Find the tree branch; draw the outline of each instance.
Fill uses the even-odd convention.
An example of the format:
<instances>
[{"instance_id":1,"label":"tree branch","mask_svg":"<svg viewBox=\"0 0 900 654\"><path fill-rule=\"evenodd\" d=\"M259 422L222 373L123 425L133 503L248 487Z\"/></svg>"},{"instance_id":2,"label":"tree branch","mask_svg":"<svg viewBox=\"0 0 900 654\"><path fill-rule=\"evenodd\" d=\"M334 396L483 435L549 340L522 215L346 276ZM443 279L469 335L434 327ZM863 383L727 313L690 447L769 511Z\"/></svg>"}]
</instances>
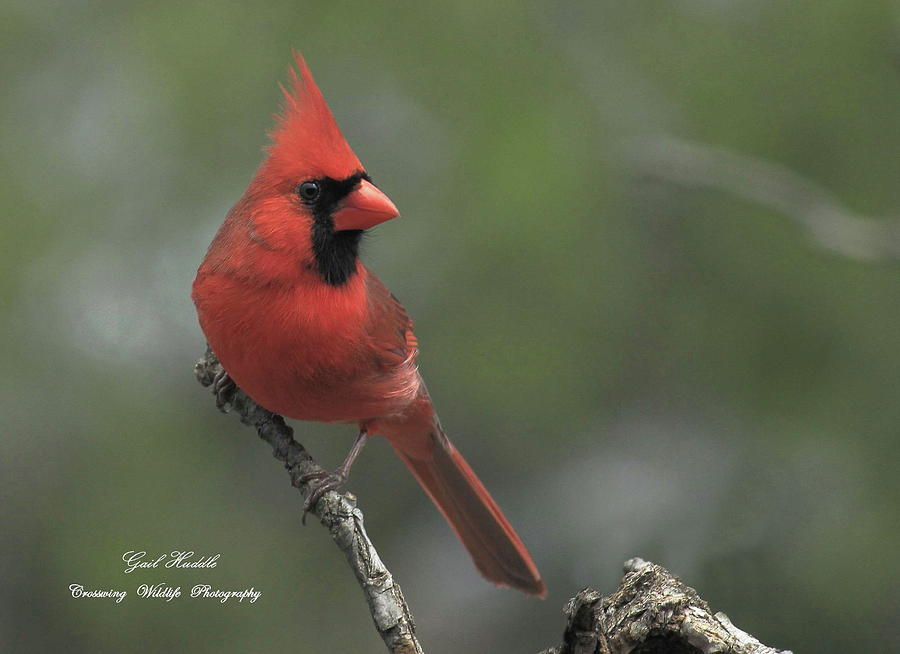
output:
<instances>
[{"instance_id":1,"label":"tree branch","mask_svg":"<svg viewBox=\"0 0 900 654\"><path fill-rule=\"evenodd\" d=\"M788 216L804 227L816 243L848 257L863 260L891 259L900 257L900 223L893 219L874 219L861 216L842 206L831 193L786 167L774 162L709 146L668 137L634 140L629 149L631 163L637 174L689 187L706 187L730 193Z\"/></svg>"},{"instance_id":2,"label":"tree branch","mask_svg":"<svg viewBox=\"0 0 900 654\"><path fill-rule=\"evenodd\" d=\"M391 654L424 654L416 637L413 619L400 588L382 561L364 529L362 512L355 506L355 498L328 490L311 511L329 531L335 542L344 554L363 591L377 630ZM306 497L311 490L309 485L300 481L303 476L323 471L301 444L293 440L293 430L286 425L282 417L266 410L255 403L237 388L228 403L244 424L255 427L260 437L272 446L276 458L284 463L293 485ZM203 386L209 387L222 366L209 348L206 355L195 364L195 375Z\"/></svg>"},{"instance_id":3,"label":"tree branch","mask_svg":"<svg viewBox=\"0 0 900 654\"><path fill-rule=\"evenodd\" d=\"M616 592L606 597L588 587L581 591L564 608L568 620L561 646L545 650L540 654L792 654L762 644L752 636L735 627L724 613L713 613L707 603L693 590L660 566L636 558L625 562L625 574Z\"/></svg>"},{"instance_id":4,"label":"tree branch","mask_svg":"<svg viewBox=\"0 0 900 654\"><path fill-rule=\"evenodd\" d=\"M697 593L660 566L636 558L625 562L625 575L615 593L606 597L589 588L582 589L565 607L567 621L561 646L545 650L540 654L792 654L768 647L733 625L724 613L714 613ZM391 654L425 654L415 635L413 618L399 586L383 563L364 529L363 516L352 495L327 491L311 511L329 531L333 539L344 554L362 589L377 631ZM306 497L312 488L301 480L304 476L324 471L301 445L293 439L293 431L280 416L263 409L237 388L227 403L245 424L255 427L260 437L272 446L276 458L284 463L292 484ZM202 385L208 387L222 367L210 349L195 365L195 375Z\"/></svg>"}]
</instances>

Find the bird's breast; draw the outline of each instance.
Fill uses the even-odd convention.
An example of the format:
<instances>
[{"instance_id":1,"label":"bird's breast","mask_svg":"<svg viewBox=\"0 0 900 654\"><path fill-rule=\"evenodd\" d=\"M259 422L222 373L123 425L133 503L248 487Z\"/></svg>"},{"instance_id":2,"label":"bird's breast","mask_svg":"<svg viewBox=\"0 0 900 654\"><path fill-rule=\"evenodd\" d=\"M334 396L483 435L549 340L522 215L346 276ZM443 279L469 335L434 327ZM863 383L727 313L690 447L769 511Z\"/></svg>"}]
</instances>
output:
<instances>
[{"instance_id":1,"label":"bird's breast","mask_svg":"<svg viewBox=\"0 0 900 654\"><path fill-rule=\"evenodd\" d=\"M272 411L291 418L329 422L351 422L400 413L418 395L420 382L413 360L397 365L387 365L367 335L368 308L363 280L358 278L339 288L320 285L310 287L296 286L247 287L246 281L223 276L197 277L193 294L201 326L210 345L235 383L260 405Z\"/></svg>"}]
</instances>

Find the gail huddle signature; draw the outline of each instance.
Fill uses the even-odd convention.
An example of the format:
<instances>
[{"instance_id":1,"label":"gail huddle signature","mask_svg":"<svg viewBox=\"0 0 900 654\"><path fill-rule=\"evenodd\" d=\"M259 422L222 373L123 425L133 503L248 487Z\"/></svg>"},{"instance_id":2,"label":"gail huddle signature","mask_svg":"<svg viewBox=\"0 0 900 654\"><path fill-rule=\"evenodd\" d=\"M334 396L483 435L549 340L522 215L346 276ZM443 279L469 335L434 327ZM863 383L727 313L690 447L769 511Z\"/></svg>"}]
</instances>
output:
<instances>
[{"instance_id":1,"label":"gail huddle signature","mask_svg":"<svg viewBox=\"0 0 900 654\"><path fill-rule=\"evenodd\" d=\"M210 555L196 555L194 551L173 551L167 554L162 554L155 557L149 557L146 551L129 550L123 554L122 559L125 564L124 573L128 574L138 569L163 567L172 569L211 568L216 568L220 554Z\"/></svg>"},{"instance_id":2,"label":"gail huddle signature","mask_svg":"<svg viewBox=\"0 0 900 654\"><path fill-rule=\"evenodd\" d=\"M263 593L252 587L241 589L220 589L204 583L196 584L190 589L189 595L183 592L181 586L150 582L139 584L135 590L135 594L138 598L171 602L185 596L190 597L189 601L197 599L211 599L220 603L233 602L242 603L245 599L251 604L255 603ZM144 550L128 550L121 557L125 565L124 574L130 574L136 570L150 568L185 569L204 569L217 567L220 554L208 555L200 555L188 550L175 550L167 554L151 556ZM128 596L129 591L121 588L86 588L82 583L71 583L68 588L72 598L109 599L119 604Z\"/></svg>"}]
</instances>

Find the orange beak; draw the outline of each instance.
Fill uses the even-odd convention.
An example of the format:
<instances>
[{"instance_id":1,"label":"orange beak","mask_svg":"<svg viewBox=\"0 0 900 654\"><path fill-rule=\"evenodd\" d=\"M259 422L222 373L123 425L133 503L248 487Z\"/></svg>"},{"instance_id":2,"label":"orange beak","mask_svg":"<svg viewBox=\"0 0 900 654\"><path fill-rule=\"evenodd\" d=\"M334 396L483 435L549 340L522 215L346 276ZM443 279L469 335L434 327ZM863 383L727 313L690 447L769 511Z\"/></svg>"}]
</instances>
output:
<instances>
[{"instance_id":1,"label":"orange beak","mask_svg":"<svg viewBox=\"0 0 900 654\"><path fill-rule=\"evenodd\" d=\"M356 230L364 230L391 219L400 216L397 208L387 196L367 180L361 180L359 186L346 196L339 206L340 208L332 214L335 231Z\"/></svg>"}]
</instances>

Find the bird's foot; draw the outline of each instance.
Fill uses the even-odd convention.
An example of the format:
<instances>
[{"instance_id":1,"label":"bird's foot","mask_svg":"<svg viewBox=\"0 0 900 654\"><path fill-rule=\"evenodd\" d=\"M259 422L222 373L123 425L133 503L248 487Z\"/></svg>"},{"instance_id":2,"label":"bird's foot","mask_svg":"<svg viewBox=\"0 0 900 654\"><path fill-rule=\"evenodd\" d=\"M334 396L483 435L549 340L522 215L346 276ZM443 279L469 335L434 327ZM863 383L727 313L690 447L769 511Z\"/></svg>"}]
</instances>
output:
<instances>
[{"instance_id":1,"label":"bird's foot","mask_svg":"<svg viewBox=\"0 0 900 654\"><path fill-rule=\"evenodd\" d=\"M232 400L237 387L226 371L222 368L214 377L211 387L212 391L216 398L216 405L219 410L224 413L228 412L228 405Z\"/></svg>"},{"instance_id":2,"label":"bird's foot","mask_svg":"<svg viewBox=\"0 0 900 654\"><path fill-rule=\"evenodd\" d=\"M354 444L341 465L333 472L328 472L323 470L299 476L299 482L310 485L310 491L305 500L302 522L305 526L306 515L317 505L319 500L326 492L332 490L336 491L343 487L348 478L351 467L367 441L368 437L368 432L365 426L362 426Z\"/></svg>"},{"instance_id":3,"label":"bird's foot","mask_svg":"<svg viewBox=\"0 0 900 654\"><path fill-rule=\"evenodd\" d=\"M306 474L299 477L298 482L310 485L310 491L304 502L304 507L301 522L305 525L306 518L307 514L315 508L318 502L325 493L332 490L337 491L343 487L347 480L347 475L339 470L335 472L322 471Z\"/></svg>"}]
</instances>

